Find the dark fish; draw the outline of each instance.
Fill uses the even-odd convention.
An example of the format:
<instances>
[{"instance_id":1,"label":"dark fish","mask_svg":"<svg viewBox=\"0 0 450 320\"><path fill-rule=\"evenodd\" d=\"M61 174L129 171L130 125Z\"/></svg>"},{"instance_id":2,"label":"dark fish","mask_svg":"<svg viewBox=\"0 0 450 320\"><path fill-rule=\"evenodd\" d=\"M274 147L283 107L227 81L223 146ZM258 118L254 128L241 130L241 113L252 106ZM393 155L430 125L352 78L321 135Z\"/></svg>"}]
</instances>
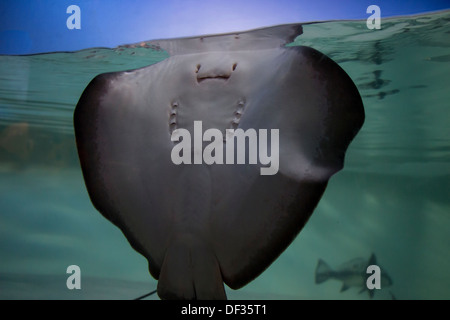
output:
<instances>
[{"instance_id":1,"label":"dark fish","mask_svg":"<svg viewBox=\"0 0 450 320\"><path fill-rule=\"evenodd\" d=\"M341 280L343 284L340 291L345 291L351 287L355 287L360 288L359 294L367 290L369 294L370 298L372 298L376 289L368 289L366 282L371 273L367 274L367 267L370 265L377 265L375 256L373 253L369 259L369 260L362 258L355 258L343 264L334 270L325 262L321 259L319 259L316 269L315 276L315 283L319 284L331 279ZM380 266L381 272L381 288L389 287L393 283L389 275Z\"/></svg>"}]
</instances>

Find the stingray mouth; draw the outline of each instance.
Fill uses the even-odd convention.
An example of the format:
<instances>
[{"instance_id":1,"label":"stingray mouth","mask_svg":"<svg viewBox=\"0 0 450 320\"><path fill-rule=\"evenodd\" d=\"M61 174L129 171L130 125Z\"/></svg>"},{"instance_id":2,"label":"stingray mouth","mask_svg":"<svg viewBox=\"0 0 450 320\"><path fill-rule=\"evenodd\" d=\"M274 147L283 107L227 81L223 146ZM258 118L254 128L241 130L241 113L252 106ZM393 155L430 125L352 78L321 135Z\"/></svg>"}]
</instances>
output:
<instances>
[{"instance_id":1,"label":"stingray mouth","mask_svg":"<svg viewBox=\"0 0 450 320\"><path fill-rule=\"evenodd\" d=\"M198 75L197 78L197 82L200 83L207 80L218 80L227 81L230 77L232 75L223 74L219 74L217 75Z\"/></svg>"},{"instance_id":2,"label":"stingray mouth","mask_svg":"<svg viewBox=\"0 0 450 320\"><path fill-rule=\"evenodd\" d=\"M226 81L231 77L231 73L236 69L237 63L233 64L231 70L227 71L224 71L216 69L202 72L200 71L201 67L199 63L196 67L195 72L197 75L196 80L197 78L197 83L201 83L207 80L213 80Z\"/></svg>"}]
</instances>

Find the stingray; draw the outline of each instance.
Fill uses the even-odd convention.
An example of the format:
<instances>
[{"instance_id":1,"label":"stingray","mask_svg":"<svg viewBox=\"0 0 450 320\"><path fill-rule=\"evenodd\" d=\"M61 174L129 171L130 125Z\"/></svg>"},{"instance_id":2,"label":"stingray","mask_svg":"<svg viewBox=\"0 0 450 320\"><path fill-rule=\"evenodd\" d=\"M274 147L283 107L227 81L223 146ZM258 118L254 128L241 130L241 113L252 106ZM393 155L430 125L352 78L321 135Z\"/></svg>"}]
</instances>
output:
<instances>
[{"instance_id":1,"label":"stingray","mask_svg":"<svg viewBox=\"0 0 450 320\"><path fill-rule=\"evenodd\" d=\"M171 56L158 63L134 70L101 74L92 80L82 94L74 112L74 124L78 153L87 190L94 207L121 230L133 248L147 259L151 275L158 280L157 291L161 299L226 299L224 284L233 289L239 289L257 277L287 248L304 226L318 203L331 176L343 168L345 151L364 122L364 109L358 90L349 76L331 59L312 48L304 46L286 46L302 33L302 24L290 24L236 33L153 41L147 45L165 49ZM221 162L218 155L237 150L237 143L232 144L239 129L243 132L268 130L265 143L262 136L256 145L249 135L244 135L244 154L240 161ZM178 155L187 161L174 163L173 158L174 149L188 143L191 136L196 148L178 148ZM251 150L259 149L260 161L252 161ZM269 169L268 156L273 160L271 174L262 174L262 169ZM207 149L216 162L202 159ZM201 124L201 131L196 130L195 123ZM272 139L276 132L279 140ZM208 129L213 133L206 137Z\"/></svg>"}]
</instances>

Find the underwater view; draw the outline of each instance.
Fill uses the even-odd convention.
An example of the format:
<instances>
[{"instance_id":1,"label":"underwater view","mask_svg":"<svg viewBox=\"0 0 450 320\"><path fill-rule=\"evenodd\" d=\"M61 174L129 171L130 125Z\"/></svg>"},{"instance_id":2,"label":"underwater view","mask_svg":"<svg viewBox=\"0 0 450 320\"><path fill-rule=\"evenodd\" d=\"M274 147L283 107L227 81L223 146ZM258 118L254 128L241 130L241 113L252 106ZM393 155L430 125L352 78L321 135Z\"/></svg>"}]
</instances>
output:
<instances>
[{"instance_id":1,"label":"underwater view","mask_svg":"<svg viewBox=\"0 0 450 320\"><path fill-rule=\"evenodd\" d=\"M450 71L450 10L426 14L382 19L382 29L368 32L365 20L331 21L303 24L303 33L287 46L309 46L330 57L350 76L358 89L364 104L365 122L347 150L344 168L330 179L322 198L308 222L292 243L260 276L238 291L225 287L228 299L341 299L345 300L392 299L450 299L450 107L449 75ZM148 42L144 42L112 48L89 48L81 51L20 55L0 55L0 299L134 299L156 289L157 281L149 273L147 260L132 248L122 232L95 209L87 192L78 156L73 123L75 106L87 85L97 74L135 69L155 64L169 57L167 52ZM371 263L379 265L383 276L380 289L370 294L365 288L365 269ZM81 290L67 290L67 267L72 265L81 267ZM146 299L159 299L156 294Z\"/></svg>"}]
</instances>

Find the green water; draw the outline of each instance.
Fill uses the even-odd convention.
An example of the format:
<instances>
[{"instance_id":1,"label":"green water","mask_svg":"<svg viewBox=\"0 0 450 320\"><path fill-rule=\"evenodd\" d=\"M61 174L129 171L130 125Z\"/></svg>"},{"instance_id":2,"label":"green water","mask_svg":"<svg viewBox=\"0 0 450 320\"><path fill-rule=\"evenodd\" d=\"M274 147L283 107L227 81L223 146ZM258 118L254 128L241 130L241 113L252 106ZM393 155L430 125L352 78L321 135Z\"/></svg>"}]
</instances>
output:
<instances>
[{"instance_id":1,"label":"green water","mask_svg":"<svg viewBox=\"0 0 450 320\"><path fill-rule=\"evenodd\" d=\"M382 30L368 30L364 21L339 21L305 25L304 32L293 44L312 46L335 60L354 80L362 96L366 113L365 124L348 150L344 169L333 177L315 212L304 229L288 249L258 278L238 291L227 289L229 299L369 299L367 292L358 295L359 288L352 288L340 293L342 283L336 279L315 285L314 274L319 257L333 267L357 257L367 258L375 252L379 266L391 276L393 286L376 291L374 299L391 299L393 293L397 299L450 299L450 103L449 77L450 71L450 11L431 14L382 20ZM146 260L131 248L122 233L96 211L89 200L77 158L72 121L74 108L82 92L91 79L99 73L137 68L161 61L168 56L165 52L143 47L121 47L114 49L89 49L72 53L56 53L26 56L0 56L0 298L87 299L92 298L131 299L154 289L157 283L148 273ZM68 290L66 286L66 267L73 264L81 267L82 290Z\"/></svg>"}]
</instances>

